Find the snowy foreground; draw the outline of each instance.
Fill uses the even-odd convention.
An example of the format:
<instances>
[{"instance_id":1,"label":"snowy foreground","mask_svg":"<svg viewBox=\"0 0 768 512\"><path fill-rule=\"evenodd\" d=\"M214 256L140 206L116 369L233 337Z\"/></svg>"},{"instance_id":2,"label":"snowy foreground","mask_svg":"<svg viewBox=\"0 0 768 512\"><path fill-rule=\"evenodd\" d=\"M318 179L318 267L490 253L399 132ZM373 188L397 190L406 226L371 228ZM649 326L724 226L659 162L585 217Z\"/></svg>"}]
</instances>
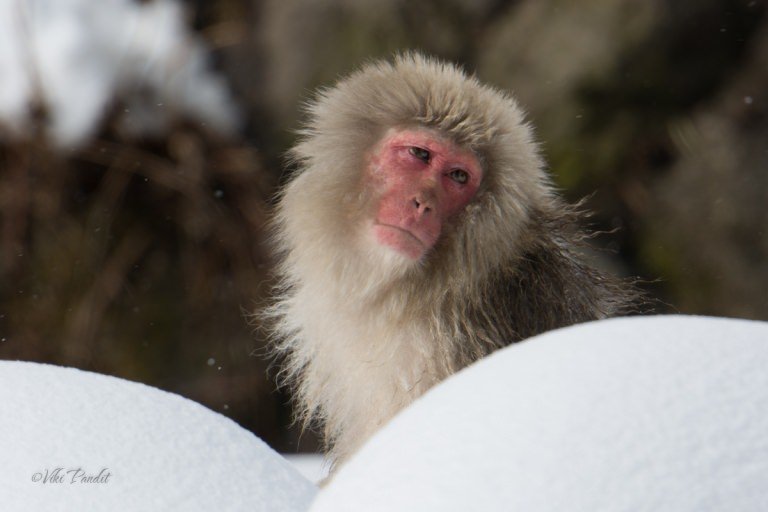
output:
<instances>
[{"instance_id":1,"label":"snowy foreground","mask_svg":"<svg viewBox=\"0 0 768 512\"><path fill-rule=\"evenodd\" d=\"M602 321L555 331L498 352L443 383L395 419L366 445L318 497L312 511L607 511L691 512L720 511L768 511L768 323L691 317L654 317Z\"/></svg>"},{"instance_id":2,"label":"snowy foreground","mask_svg":"<svg viewBox=\"0 0 768 512\"><path fill-rule=\"evenodd\" d=\"M227 418L187 399L137 383L73 369L30 363L0 362L0 509L4 512L159 511L290 511L307 509L317 489L286 461L259 439Z\"/></svg>"},{"instance_id":3,"label":"snowy foreground","mask_svg":"<svg viewBox=\"0 0 768 512\"><path fill-rule=\"evenodd\" d=\"M768 511L768 323L693 317L652 317L603 321L559 330L497 352L439 385L388 424L320 491L279 455L230 420L188 400L143 385L81 371L31 363L0 362L0 508L4 511L168 511L239 510L262 511L586 511Z\"/></svg>"}]
</instances>

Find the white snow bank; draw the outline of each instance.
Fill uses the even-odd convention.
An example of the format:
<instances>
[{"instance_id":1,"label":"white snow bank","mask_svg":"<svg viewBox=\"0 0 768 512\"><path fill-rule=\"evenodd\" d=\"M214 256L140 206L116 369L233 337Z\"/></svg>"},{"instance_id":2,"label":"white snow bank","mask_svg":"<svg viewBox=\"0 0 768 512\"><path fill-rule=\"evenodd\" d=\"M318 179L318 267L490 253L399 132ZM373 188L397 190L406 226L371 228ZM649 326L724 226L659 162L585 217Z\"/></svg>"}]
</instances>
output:
<instances>
[{"instance_id":1,"label":"white snow bank","mask_svg":"<svg viewBox=\"0 0 768 512\"><path fill-rule=\"evenodd\" d=\"M41 98L49 116L45 132L58 145L66 147L82 143L97 129L106 109L116 97L127 105L122 119L124 128L139 133L157 133L174 115L181 114L205 124L212 129L226 132L235 127L237 120L235 108L221 79L206 69L207 49L185 26L183 9L176 0L154 0L146 3L130 0L0 0L0 126L13 135L25 135L31 128L31 108L36 99Z\"/></svg>"},{"instance_id":2,"label":"white snow bank","mask_svg":"<svg viewBox=\"0 0 768 512\"><path fill-rule=\"evenodd\" d=\"M312 511L610 511L731 512L768 510L768 323L708 318L675 316L608 320L559 330L501 350L442 383L389 423L347 463L318 497Z\"/></svg>"},{"instance_id":3,"label":"white snow bank","mask_svg":"<svg viewBox=\"0 0 768 512\"><path fill-rule=\"evenodd\" d=\"M445 381L399 415L354 456L319 495L312 511L494 511L498 510L553 511L768 511L768 323L693 317L652 317L603 321L559 330L502 350ZM261 441L226 418L178 396L116 378L41 364L0 361L0 503L3 511L124 511L155 510L299 511L308 509L317 489Z\"/></svg>"},{"instance_id":4,"label":"white snow bank","mask_svg":"<svg viewBox=\"0 0 768 512\"><path fill-rule=\"evenodd\" d=\"M0 361L0 507L4 512L55 511L91 511L120 512L143 511L301 511L307 509L317 489L281 457L252 434L225 417L187 399L133 382L73 369L30 363Z\"/></svg>"},{"instance_id":5,"label":"white snow bank","mask_svg":"<svg viewBox=\"0 0 768 512\"><path fill-rule=\"evenodd\" d=\"M325 459L323 455L314 453L296 453L292 454L282 454L301 474L311 482L318 483L328 476L330 465Z\"/></svg>"}]
</instances>

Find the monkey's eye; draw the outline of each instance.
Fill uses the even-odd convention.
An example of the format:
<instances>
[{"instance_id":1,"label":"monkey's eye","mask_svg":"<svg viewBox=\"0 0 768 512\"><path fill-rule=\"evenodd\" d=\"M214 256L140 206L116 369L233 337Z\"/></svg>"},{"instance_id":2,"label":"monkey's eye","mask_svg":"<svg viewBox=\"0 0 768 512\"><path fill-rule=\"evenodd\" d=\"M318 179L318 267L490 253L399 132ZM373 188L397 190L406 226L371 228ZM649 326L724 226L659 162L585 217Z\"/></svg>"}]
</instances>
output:
<instances>
[{"instance_id":1,"label":"monkey's eye","mask_svg":"<svg viewBox=\"0 0 768 512\"><path fill-rule=\"evenodd\" d=\"M429 162L431 156L429 151L419 147L409 147L409 153L413 156L417 158L425 163Z\"/></svg>"},{"instance_id":2,"label":"monkey's eye","mask_svg":"<svg viewBox=\"0 0 768 512\"><path fill-rule=\"evenodd\" d=\"M448 175L451 179L460 184L466 184L469 179L469 174L465 171L461 169L455 169L450 171Z\"/></svg>"}]
</instances>

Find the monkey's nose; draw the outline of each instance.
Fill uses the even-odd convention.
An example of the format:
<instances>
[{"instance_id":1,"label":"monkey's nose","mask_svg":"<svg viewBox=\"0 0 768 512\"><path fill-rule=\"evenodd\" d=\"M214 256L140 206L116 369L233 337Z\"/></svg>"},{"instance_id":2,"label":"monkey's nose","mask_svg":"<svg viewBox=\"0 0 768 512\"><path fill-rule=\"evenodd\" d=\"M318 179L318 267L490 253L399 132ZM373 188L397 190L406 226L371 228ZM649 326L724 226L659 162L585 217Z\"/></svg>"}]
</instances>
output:
<instances>
[{"instance_id":1,"label":"monkey's nose","mask_svg":"<svg viewBox=\"0 0 768 512\"><path fill-rule=\"evenodd\" d=\"M414 206L419 213L424 214L428 213L432 211L432 207L430 203L424 200L417 197L413 199Z\"/></svg>"}]
</instances>

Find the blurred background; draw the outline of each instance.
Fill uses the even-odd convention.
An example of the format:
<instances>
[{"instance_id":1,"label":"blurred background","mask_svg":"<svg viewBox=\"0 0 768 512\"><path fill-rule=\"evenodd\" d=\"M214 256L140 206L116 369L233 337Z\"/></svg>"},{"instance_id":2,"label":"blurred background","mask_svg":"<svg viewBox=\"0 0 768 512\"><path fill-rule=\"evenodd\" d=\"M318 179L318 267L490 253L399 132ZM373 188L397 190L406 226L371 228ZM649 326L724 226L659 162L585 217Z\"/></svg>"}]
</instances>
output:
<instances>
[{"instance_id":1,"label":"blurred background","mask_svg":"<svg viewBox=\"0 0 768 512\"><path fill-rule=\"evenodd\" d=\"M768 19L765 1L729 0L150 0L0 0L0 357L66 365L139 381L186 396L232 418L282 452L316 451L316 438L291 426L288 397L275 387L262 331L247 318L268 299L271 263L264 226L284 170L283 157L301 120L301 105L317 86L328 85L366 61L405 49L418 49L458 63L485 82L513 92L529 113L556 183L571 202L587 196L592 228L607 232L593 240L600 262L618 274L643 278L660 311L768 320Z\"/></svg>"}]
</instances>

